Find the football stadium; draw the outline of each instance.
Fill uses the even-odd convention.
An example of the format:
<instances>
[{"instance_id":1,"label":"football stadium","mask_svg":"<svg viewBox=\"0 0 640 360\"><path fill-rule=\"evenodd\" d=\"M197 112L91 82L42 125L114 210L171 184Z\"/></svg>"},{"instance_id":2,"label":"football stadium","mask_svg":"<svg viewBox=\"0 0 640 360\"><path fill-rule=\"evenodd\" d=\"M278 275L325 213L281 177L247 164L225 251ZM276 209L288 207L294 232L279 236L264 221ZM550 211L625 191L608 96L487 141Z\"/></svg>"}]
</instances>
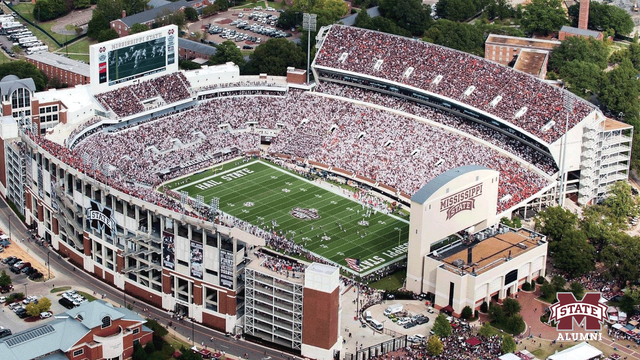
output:
<instances>
[{"instance_id":1,"label":"football stadium","mask_svg":"<svg viewBox=\"0 0 640 360\"><path fill-rule=\"evenodd\" d=\"M342 345L338 320L340 284L373 279L407 266L406 289L429 297L436 306L457 315L466 304L476 309L484 300L512 295L524 283L545 273L547 243L542 235L497 224L503 216L529 218L545 207L570 201L585 205L605 198L610 184L628 178L633 127L608 118L593 104L529 75L475 56L413 39L335 24L319 29L311 85L302 80L304 71L290 68L286 76L242 76L233 63L186 71L179 70L176 59L177 27L168 26L91 46L91 84L36 93L33 80L7 76L0 81L3 100L3 119L0 125L4 170L0 172L0 191L25 215L25 222L71 264L140 300L221 331L244 334L290 348L314 359L330 359ZM334 320L322 324L308 311L319 304L330 304ZM323 336L302 337L305 328Z\"/></svg>"}]
</instances>

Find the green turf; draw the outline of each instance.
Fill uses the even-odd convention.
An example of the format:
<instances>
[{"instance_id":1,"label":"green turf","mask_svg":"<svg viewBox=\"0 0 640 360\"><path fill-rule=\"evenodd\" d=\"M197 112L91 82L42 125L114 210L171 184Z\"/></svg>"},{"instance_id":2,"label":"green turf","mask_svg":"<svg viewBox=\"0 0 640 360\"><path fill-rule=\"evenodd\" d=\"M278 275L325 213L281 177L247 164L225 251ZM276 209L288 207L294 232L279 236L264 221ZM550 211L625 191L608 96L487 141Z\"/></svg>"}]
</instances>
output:
<instances>
[{"instance_id":1,"label":"green turf","mask_svg":"<svg viewBox=\"0 0 640 360\"><path fill-rule=\"evenodd\" d=\"M175 190L187 192L194 199L201 194L208 205L212 197L219 197L222 211L265 229L270 229L273 220L277 223L274 230L293 236L294 241L307 249L340 265L346 266L345 258L356 258L361 260L361 271L363 275L385 265L405 257L409 226L407 221L381 213L372 213L370 217L364 218L365 211L360 204L341 195L342 190L336 187L337 194L319 186L312 182L274 166L261 161L256 161L249 163L233 162L225 166L223 171L218 170L216 176L209 171L177 180L169 185ZM295 206L305 209L318 209L319 219L303 220L293 217L290 213ZM196 187L211 181L219 183L206 189ZM241 177L233 177L229 175L246 169ZM369 221L369 226L358 224L363 220Z\"/></svg>"},{"instance_id":2,"label":"green turf","mask_svg":"<svg viewBox=\"0 0 640 360\"><path fill-rule=\"evenodd\" d=\"M393 291L403 287L406 276L406 270L402 270L394 273L378 281L369 284L369 286L376 289Z\"/></svg>"}]
</instances>

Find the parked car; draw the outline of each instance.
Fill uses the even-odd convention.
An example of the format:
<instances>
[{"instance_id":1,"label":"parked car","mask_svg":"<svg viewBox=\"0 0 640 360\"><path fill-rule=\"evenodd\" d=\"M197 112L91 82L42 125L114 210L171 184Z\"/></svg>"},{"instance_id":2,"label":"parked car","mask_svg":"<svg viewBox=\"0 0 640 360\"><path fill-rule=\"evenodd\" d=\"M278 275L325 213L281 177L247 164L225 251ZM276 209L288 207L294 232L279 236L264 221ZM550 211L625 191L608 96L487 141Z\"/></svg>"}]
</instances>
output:
<instances>
[{"instance_id":1,"label":"parked car","mask_svg":"<svg viewBox=\"0 0 640 360\"><path fill-rule=\"evenodd\" d=\"M52 316L52 312L48 311L46 312L44 312L40 313L40 318L43 319L50 318Z\"/></svg>"},{"instance_id":2,"label":"parked car","mask_svg":"<svg viewBox=\"0 0 640 360\"><path fill-rule=\"evenodd\" d=\"M6 297L4 296L0 296L0 303L5 303L6 301Z\"/></svg>"},{"instance_id":3,"label":"parked car","mask_svg":"<svg viewBox=\"0 0 640 360\"><path fill-rule=\"evenodd\" d=\"M3 338L12 335L12 333L10 329L0 329L0 338Z\"/></svg>"},{"instance_id":4,"label":"parked car","mask_svg":"<svg viewBox=\"0 0 640 360\"><path fill-rule=\"evenodd\" d=\"M39 272L35 272L30 275L29 274L29 279L34 280L35 280L39 279L43 277L43 274Z\"/></svg>"},{"instance_id":5,"label":"parked car","mask_svg":"<svg viewBox=\"0 0 640 360\"><path fill-rule=\"evenodd\" d=\"M9 256L9 257L2 259L2 263L5 264L6 264L10 261L16 258L15 256Z\"/></svg>"},{"instance_id":6,"label":"parked car","mask_svg":"<svg viewBox=\"0 0 640 360\"><path fill-rule=\"evenodd\" d=\"M13 285L9 285L1 287L0 288L0 293L7 293L13 290Z\"/></svg>"},{"instance_id":7,"label":"parked car","mask_svg":"<svg viewBox=\"0 0 640 360\"><path fill-rule=\"evenodd\" d=\"M59 301L59 304L68 309L73 309L75 306L73 302L72 301L65 298L61 298Z\"/></svg>"},{"instance_id":8,"label":"parked car","mask_svg":"<svg viewBox=\"0 0 640 360\"><path fill-rule=\"evenodd\" d=\"M31 270L32 272L33 268L29 266L25 266L27 267L22 268L21 273L26 274L28 274Z\"/></svg>"},{"instance_id":9,"label":"parked car","mask_svg":"<svg viewBox=\"0 0 640 360\"><path fill-rule=\"evenodd\" d=\"M408 337L407 340L413 343L420 343L425 340L425 336L421 334L416 334Z\"/></svg>"}]
</instances>

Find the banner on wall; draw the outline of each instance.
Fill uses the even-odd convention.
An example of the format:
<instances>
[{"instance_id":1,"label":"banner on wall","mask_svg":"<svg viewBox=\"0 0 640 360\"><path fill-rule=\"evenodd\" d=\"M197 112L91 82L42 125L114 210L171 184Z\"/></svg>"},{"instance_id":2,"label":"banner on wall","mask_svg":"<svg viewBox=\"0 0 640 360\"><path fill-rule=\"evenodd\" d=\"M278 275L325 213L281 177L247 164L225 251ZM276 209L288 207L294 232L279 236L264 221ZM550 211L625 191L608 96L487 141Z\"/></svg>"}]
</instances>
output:
<instances>
[{"instance_id":1,"label":"banner on wall","mask_svg":"<svg viewBox=\"0 0 640 360\"><path fill-rule=\"evenodd\" d=\"M163 267L167 268L171 270L175 270L175 253L174 234L164 231L163 232Z\"/></svg>"},{"instance_id":2,"label":"banner on wall","mask_svg":"<svg viewBox=\"0 0 640 360\"><path fill-rule=\"evenodd\" d=\"M229 289L233 289L233 274L234 260L233 253L229 251L225 250L220 250L220 272L219 270L220 278L220 285Z\"/></svg>"},{"instance_id":3,"label":"banner on wall","mask_svg":"<svg viewBox=\"0 0 640 360\"><path fill-rule=\"evenodd\" d=\"M203 248L202 243L198 243L191 240L190 246L191 254L190 258L191 270L191 276L199 279L203 279Z\"/></svg>"}]
</instances>

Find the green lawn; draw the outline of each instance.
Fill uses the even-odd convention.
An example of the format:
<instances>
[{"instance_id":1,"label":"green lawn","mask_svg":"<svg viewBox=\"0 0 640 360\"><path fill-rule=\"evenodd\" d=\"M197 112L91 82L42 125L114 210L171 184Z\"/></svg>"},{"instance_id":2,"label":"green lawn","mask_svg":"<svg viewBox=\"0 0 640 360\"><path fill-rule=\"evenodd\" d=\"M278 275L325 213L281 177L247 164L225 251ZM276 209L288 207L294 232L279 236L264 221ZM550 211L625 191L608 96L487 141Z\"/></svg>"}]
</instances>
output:
<instances>
[{"instance_id":1,"label":"green lawn","mask_svg":"<svg viewBox=\"0 0 640 360\"><path fill-rule=\"evenodd\" d=\"M61 292L70 290L72 288L69 286L63 286L65 287L60 287L52 289L50 292L53 293Z\"/></svg>"},{"instance_id":2,"label":"green lawn","mask_svg":"<svg viewBox=\"0 0 640 360\"><path fill-rule=\"evenodd\" d=\"M220 199L220 208L223 212L237 217L266 230L273 230L290 238L307 249L345 267L345 258L361 259L361 273L365 274L387 264L405 257L409 226L407 221L378 212L365 216L366 210L358 203L343 196L320 187L308 180L261 161L254 161L246 164L239 162L229 164L215 174L214 170L176 180L170 186L177 191L186 191L194 200L197 195L202 195L206 204L210 203L211 198L216 197ZM292 215L294 208L299 208L298 217ZM303 221L300 216L309 218Z\"/></svg>"},{"instance_id":3,"label":"green lawn","mask_svg":"<svg viewBox=\"0 0 640 360\"><path fill-rule=\"evenodd\" d=\"M404 285L404 281L406 277L406 270L402 270L394 273L389 276L382 279L373 283L369 284L370 287L382 290L389 290L387 291L397 290Z\"/></svg>"},{"instance_id":4,"label":"green lawn","mask_svg":"<svg viewBox=\"0 0 640 360\"><path fill-rule=\"evenodd\" d=\"M57 52L59 54L68 54L69 58L83 61L88 64L89 62L89 47L96 42L84 37L84 38L69 45L65 49L65 47L60 48Z\"/></svg>"}]
</instances>

